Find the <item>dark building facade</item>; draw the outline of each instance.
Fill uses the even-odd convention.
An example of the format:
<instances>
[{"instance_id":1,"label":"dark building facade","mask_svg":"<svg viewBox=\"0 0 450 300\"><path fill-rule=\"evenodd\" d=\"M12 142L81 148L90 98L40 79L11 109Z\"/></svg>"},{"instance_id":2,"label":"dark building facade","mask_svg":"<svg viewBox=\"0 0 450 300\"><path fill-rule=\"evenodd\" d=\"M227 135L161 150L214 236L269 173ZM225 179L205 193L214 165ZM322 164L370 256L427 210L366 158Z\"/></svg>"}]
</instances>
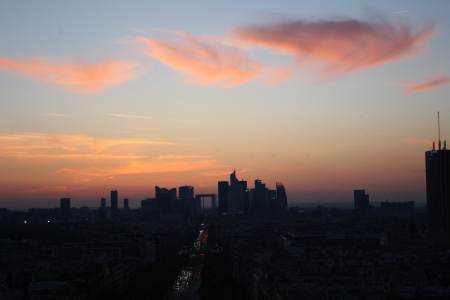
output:
<instances>
[{"instance_id":1,"label":"dark building facade","mask_svg":"<svg viewBox=\"0 0 450 300\"><path fill-rule=\"evenodd\" d=\"M288 205L287 198L286 190L283 184L278 182L277 184L276 182L276 195L278 202L278 203L283 211L287 209Z\"/></svg>"},{"instance_id":2,"label":"dark building facade","mask_svg":"<svg viewBox=\"0 0 450 300\"><path fill-rule=\"evenodd\" d=\"M127 198L126 197L123 201L123 207L125 210L129 210L129 199Z\"/></svg>"},{"instance_id":3,"label":"dark building facade","mask_svg":"<svg viewBox=\"0 0 450 300\"><path fill-rule=\"evenodd\" d=\"M178 188L179 199L178 200L178 211L184 213L184 214L193 215L193 214L195 210L194 191L194 187L190 186L182 186Z\"/></svg>"},{"instance_id":4,"label":"dark building facade","mask_svg":"<svg viewBox=\"0 0 450 300\"><path fill-rule=\"evenodd\" d=\"M69 198L61 198L60 201L60 206L62 218L65 219L69 218L71 209L71 199Z\"/></svg>"},{"instance_id":5,"label":"dark building facade","mask_svg":"<svg viewBox=\"0 0 450 300\"><path fill-rule=\"evenodd\" d=\"M118 208L118 191L111 191L110 194L110 206L112 211L116 211Z\"/></svg>"},{"instance_id":6,"label":"dark building facade","mask_svg":"<svg viewBox=\"0 0 450 300\"><path fill-rule=\"evenodd\" d=\"M160 188L159 186L155 186L155 197L157 201L158 208L161 213L171 213L175 212L177 196L177 190L174 188L170 189L164 188Z\"/></svg>"},{"instance_id":7,"label":"dark building facade","mask_svg":"<svg viewBox=\"0 0 450 300\"><path fill-rule=\"evenodd\" d=\"M433 231L437 231L450 233L450 151L446 149L446 145L444 141L444 147L441 149L440 141L437 151L433 144L433 150L426 151L425 155L426 173L427 206L430 225Z\"/></svg>"},{"instance_id":8,"label":"dark building facade","mask_svg":"<svg viewBox=\"0 0 450 300\"><path fill-rule=\"evenodd\" d=\"M364 189L358 189L353 191L354 193L354 209L360 211L364 211L369 209L370 208L369 195L367 194L366 193Z\"/></svg>"},{"instance_id":9,"label":"dark building facade","mask_svg":"<svg viewBox=\"0 0 450 300\"><path fill-rule=\"evenodd\" d=\"M227 181L219 181L218 184L218 193L219 209L219 213L227 213L228 211L228 201L229 185Z\"/></svg>"},{"instance_id":10,"label":"dark building facade","mask_svg":"<svg viewBox=\"0 0 450 300\"><path fill-rule=\"evenodd\" d=\"M100 203L100 208L102 209L106 209L106 199L105 198L101 198Z\"/></svg>"}]
</instances>

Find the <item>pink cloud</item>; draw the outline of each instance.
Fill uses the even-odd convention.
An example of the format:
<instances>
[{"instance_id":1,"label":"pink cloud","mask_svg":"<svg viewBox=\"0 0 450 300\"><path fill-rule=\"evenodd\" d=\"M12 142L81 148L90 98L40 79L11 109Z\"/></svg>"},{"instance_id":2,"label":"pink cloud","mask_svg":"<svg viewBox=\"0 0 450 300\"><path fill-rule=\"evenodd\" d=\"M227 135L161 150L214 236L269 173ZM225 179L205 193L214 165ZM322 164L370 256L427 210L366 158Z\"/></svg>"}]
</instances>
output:
<instances>
[{"instance_id":1,"label":"pink cloud","mask_svg":"<svg viewBox=\"0 0 450 300\"><path fill-rule=\"evenodd\" d=\"M164 39L157 39L142 37L137 38L138 42L142 43L148 46L146 54L160 61L175 70L182 73L197 82L203 84L217 84L228 87L240 85L254 79L266 71L267 69L251 58L245 55L243 51L233 46L216 39L203 37L198 37L191 34L182 32L177 32ZM276 81L282 74L277 73L272 80Z\"/></svg>"},{"instance_id":2,"label":"pink cloud","mask_svg":"<svg viewBox=\"0 0 450 300\"><path fill-rule=\"evenodd\" d=\"M233 35L240 41L253 46L260 46L296 56L301 61L313 63L319 63L323 66L326 73L342 73L371 67L388 62L398 60L416 54L434 31L434 26L429 26L415 32L405 23L395 22L373 22L350 19L338 20L309 22L300 20L258 25L252 25L240 27L234 30Z\"/></svg>"},{"instance_id":3,"label":"pink cloud","mask_svg":"<svg viewBox=\"0 0 450 300\"><path fill-rule=\"evenodd\" d=\"M425 82L415 83L410 83L405 85L405 91L408 93L420 92L423 91L436 89L440 87L444 86L450 83L450 77L448 76L439 76Z\"/></svg>"},{"instance_id":4,"label":"pink cloud","mask_svg":"<svg viewBox=\"0 0 450 300\"><path fill-rule=\"evenodd\" d=\"M72 91L80 93L93 93L119 84L132 79L137 76L134 64L122 61L114 60L106 60L96 64L67 62L59 62L41 58L27 59L9 59L0 57L0 69L26 75L44 82L64 87Z\"/></svg>"}]
</instances>

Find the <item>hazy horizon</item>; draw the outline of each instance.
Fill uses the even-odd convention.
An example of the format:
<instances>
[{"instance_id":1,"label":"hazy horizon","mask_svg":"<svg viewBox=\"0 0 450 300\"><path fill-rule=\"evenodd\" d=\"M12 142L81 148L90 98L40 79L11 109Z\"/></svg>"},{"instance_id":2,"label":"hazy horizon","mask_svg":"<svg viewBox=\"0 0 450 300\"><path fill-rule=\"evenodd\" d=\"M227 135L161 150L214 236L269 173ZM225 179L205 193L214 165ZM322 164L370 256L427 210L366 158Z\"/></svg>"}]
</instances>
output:
<instances>
[{"instance_id":1,"label":"hazy horizon","mask_svg":"<svg viewBox=\"0 0 450 300\"><path fill-rule=\"evenodd\" d=\"M351 202L353 189L365 188L373 201L425 201L425 153L437 138L436 112L441 111L441 136L450 138L450 103L448 98L450 78L450 25L448 1L329 1L322 3L311 1L186 2L140 1L129 3L93 1L62 3L55 1L12 1L0 3L0 188L0 207L17 208L58 206L58 198L71 197L75 206L97 206L101 197L109 198L109 190L118 190L120 199L129 198L135 207L143 198L152 197L154 186L173 187L192 184L198 193L217 193L217 181L226 179L235 167L238 178L247 180L250 188L257 177L273 189L277 181L285 184L289 202Z\"/></svg>"}]
</instances>

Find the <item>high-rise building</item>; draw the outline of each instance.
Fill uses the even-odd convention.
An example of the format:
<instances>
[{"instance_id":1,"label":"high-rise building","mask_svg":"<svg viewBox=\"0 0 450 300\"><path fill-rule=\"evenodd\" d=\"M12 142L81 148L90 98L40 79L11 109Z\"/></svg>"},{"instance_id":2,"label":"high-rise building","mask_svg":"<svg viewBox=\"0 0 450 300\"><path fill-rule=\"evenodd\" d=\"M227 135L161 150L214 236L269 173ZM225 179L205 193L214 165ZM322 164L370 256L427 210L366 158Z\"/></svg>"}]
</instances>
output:
<instances>
[{"instance_id":1,"label":"high-rise building","mask_svg":"<svg viewBox=\"0 0 450 300\"><path fill-rule=\"evenodd\" d=\"M265 214L269 211L269 198L268 191L265 184L259 179L254 180L254 188L252 191L252 196L251 207L253 212L260 215Z\"/></svg>"},{"instance_id":2,"label":"high-rise building","mask_svg":"<svg viewBox=\"0 0 450 300\"><path fill-rule=\"evenodd\" d=\"M124 199L123 200L123 207L125 210L129 210L129 200L130 199L126 198Z\"/></svg>"},{"instance_id":3,"label":"high-rise building","mask_svg":"<svg viewBox=\"0 0 450 300\"><path fill-rule=\"evenodd\" d=\"M165 188L161 188L157 186L155 186L155 197L157 201L159 211L163 213L171 213L175 212L176 204L177 196L176 198L177 192L175 188L169 189Z\"/></svg>"},{"instance_id":4,"label":"high-rise building","mask_svg":"<svg viewBox=\"0 0 450 300\"><path fill-rule=\"evenodd\" d=\"M427 209L428 209L429 222L433 231L445 232L450 233L450 150L447 150L445 140L442 148L440 138L438 144L438 149L435 149L435 144L433 141L433 149L425 152L426 176Z\"/></svg>"},{"instance_id":5,"label":"high-rise building","mask_svg":"<svg viewBox=\"0 0 450 300\"><path fill-rule=\"evenodd\" d=\"M287 196L285 188L283 184L281 183L276 183L276 196L279 203L281 209L284 211L287 209L288 205L287 200Z\"/></svg>"},{"instance_id":6,"label":"high-rise building","mask_svg":"<svg viewBox=\"0 0 450 300\"><path fill-rule=\"evenodd\" d=\"M71 209L71 199L69 198L61 198L60 201L60 207L62 211L67 211Z\"/></svg>"},{"instance_id":7,"label":"high-rise building","mask_svg":"<svg viewBox=\"0 0 450 300\"><path fill-rule=\"evenodd\" d=\"M116 211L118 208L118 191L114 191L116 190L110 192L110 206L112 211Z\"/></svg>"},{"instance_id":8,"label":"high-rise building","mask_svg":"<svg viewBox=\"0 0 450 300\"><path fill-rule=\"evenodd\" d=\"M219 213L227 213L228 211L228 199L229 185L227 181L219 181L218 184L218 193L219 209Z\"/></svg>"},{"instance_id":9,"label":"high-rise building","mask_svg":"<svg viewBox=\"0 0 450 300\"><path fill-rule=\"evenodd\" d=\"M194 187L190 186L182 186L178 188L179 192L179 197L180 199L189 200L194 198Z\"/></svg>"},{"instance_id":10,"label":"high-rise building","mask_svg":"<svg viewBox=\"0 0 450 300\"><path fill-rule=\"evenodd\" d=\"M242 181L238 180L237 176L236 175L236 171L234 170L230 175L230 184L228 194L228 212L233 213L239 213L243 212L244 208L244 189Z\"/></svg>"},{"instance_id":11,"label":"high-rise building","mask_svg":"<svg viewBox=\"0 0 450 300\"><path fill-rule=\"evenodd\" d=\"M177 206L177 210L185 214L193 215L195 210L194 191L194 187L190 186L182 186L178 188L179 197L179 201Z\"/></svg>"},{"instance_id":12,"label":"high-rise building","mask_svg":"<svg viewBox=\"0 0 450 300\"><path fill-rule=\"evenodd\" d=\"M369 199L369 195L367 194L366 193L364 189L356 189L358 190L354 190L354 209L360 211L365 211L369 209L370 208Z\"/></svg>"},{"instance_id":13,"label":"high-rise building","mask_svg":"<svg viewBox=\"0 0 450 300\"><path fill-rule=\"evenodd\" d=\"M101 198L100 203L100 208L102 209L106 209L106 199L105 198Z\"/></svg>"},{"instance_id":14,"label":"high-rise building","mask_svg":"<svg viewBox=\"0 0 450 300\"><path fill-rule=\"evenodd\" d=\"M71 199L69 198L61 198L60 201L60 206L61 214L63 218L64 219L65 219L69 218L71 209Z\"/></svg>"}]
</instances>

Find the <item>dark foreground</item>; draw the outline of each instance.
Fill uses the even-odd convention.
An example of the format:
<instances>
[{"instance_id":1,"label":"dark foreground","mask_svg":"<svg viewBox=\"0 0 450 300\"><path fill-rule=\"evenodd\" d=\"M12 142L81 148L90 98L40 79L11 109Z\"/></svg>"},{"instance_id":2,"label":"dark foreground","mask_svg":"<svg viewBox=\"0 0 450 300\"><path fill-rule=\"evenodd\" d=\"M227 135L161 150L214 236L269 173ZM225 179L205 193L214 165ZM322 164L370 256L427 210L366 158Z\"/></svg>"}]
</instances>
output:
<instances>
[{"instance_id":1,"label":"dark foreground","mask_svg":"<svg viewBox=\"0 0 450 300\"><path fill-rule=\"evenodd\" d=\"M413 212L388 215L374 211L361 214L349 209L330 209L318 207L291 211L279 217L225 216L209 216L172 223L122 221L95 223L1 225L0 230L0 299L450 299L450 248L447 238L428 232L424 211L417 209Z\"/></svg>"}]
</instances>

